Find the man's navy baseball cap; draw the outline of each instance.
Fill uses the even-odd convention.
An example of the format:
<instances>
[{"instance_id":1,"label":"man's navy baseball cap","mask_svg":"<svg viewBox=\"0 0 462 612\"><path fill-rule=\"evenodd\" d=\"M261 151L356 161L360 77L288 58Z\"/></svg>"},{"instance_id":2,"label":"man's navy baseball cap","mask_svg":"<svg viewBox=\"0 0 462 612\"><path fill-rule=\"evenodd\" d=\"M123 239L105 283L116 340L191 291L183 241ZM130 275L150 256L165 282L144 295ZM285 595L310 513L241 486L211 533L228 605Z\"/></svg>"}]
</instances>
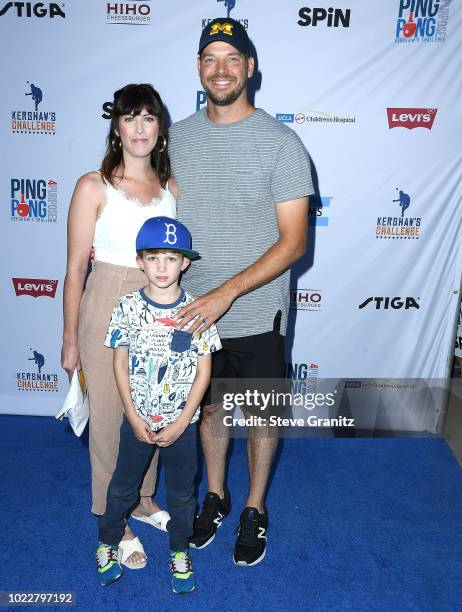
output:
<instances>
[{"instance_id":1,"label":"man's navy baseball cap","mask_svg":"<svg viewBox=\"0 0 462 612\"><path fill-rule=\"evenodd\" d=\"M216 18L203 28L200 40L198 54L209 44L216 41L223 41L230 44L243 54L249 56L251 55L250 44L246 29L237 21L231 18Z\"/></svg>"},{"instance_id":2,"label":"man's navy baseball cap","mask_svg":"<svg viewBox=\"0 0 462 612\"><path fill-rule=\"evenodd\" d=\"M139 251L151 249L161 249L178 252L192 260L200 257L198 252L191 249L192 245L192 240L191 235L187 227L178 221L172 218L164 216L158 216L147 219L139 230L136 240L136 250Z\"/></svg>"}]
</instances>

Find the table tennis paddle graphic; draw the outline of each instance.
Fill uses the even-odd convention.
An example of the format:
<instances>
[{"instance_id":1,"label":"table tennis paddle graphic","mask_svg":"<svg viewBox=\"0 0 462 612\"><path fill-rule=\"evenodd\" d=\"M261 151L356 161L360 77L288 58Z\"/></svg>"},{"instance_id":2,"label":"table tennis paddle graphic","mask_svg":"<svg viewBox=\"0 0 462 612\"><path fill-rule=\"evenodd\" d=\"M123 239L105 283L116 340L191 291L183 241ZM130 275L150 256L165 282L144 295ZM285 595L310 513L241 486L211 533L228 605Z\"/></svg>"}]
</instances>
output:
<instances>
[{"instance_id":1,"label":"table tennis paddle graphic","mask_svg":"<svg viewBox=\"0 0 462 612\"><path fill-rule=\"evenodd\" d=\"M407 38L408 38L412 37L415 33L417 25L416 24L413 19L413 14L411 11L410 13L408 22L404 25L403 30L403 35Z\"/></svg>"}]
</instances>

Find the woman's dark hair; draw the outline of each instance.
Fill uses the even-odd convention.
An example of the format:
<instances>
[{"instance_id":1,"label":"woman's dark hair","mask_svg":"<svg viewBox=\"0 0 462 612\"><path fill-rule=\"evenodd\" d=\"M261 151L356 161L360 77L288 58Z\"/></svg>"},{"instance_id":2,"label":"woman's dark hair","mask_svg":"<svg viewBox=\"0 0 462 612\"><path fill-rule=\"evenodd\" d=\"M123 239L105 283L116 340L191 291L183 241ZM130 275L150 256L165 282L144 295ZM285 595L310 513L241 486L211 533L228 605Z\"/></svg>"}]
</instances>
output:
<instances>
[{"instance_id":1,"label":"woman's dark hair","mask_svg":"<svg viewBox=\"0 0 462 612\"><path fill-rule=\"evenodd\" d=\"M115 92L109 133L107 137L107 148L105 156L102 162L100 171L104 179L113 185L113 174L117 167L123 167L122 143L117 133L118 129L119 118L124 115L138 116L144 109L157 118L159 127L159 135L157 144L151 153L151 165L160 181L161 187L165 187L170 175L170 164L168 152L168 133L165 118L166 111L159 95L150 84L129 84Z\"/></svg>"}]
</instances>

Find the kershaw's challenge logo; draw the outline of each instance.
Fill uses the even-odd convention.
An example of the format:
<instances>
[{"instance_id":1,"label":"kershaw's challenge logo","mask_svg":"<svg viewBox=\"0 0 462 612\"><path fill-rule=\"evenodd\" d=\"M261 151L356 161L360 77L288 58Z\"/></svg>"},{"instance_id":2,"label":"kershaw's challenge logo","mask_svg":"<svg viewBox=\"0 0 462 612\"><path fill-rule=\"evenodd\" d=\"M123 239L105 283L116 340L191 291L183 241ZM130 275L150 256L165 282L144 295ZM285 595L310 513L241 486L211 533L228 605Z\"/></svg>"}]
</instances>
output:
<instances>
[{"instance_id":1,"label":"kershaw's challenge logo","mask_svg":"<svg viewBox=\"0 0 462 612\"><path fill-rule=\"evenodd\" d=\"M232 35L233 24L216 24L218 28L215 28L215 23L214 26L210 32L210 34L216 34L220 29L226 34ZM227 11L227 18L231 18L231 11L235 8L236 4L236 0L217 0L218 3L223 3ZM248 27L248 18L237 18L233 16L232 18L236 21L240 23L246 30ZM202 29L206 27L212 20L213 22L214 16L209 18L202 18L201 23ZM222 25L226 25L228 28L226 31L221 28Z\"/></svg>"},{"instance_id":2,"label":"kershaw's challenge logo","mask_svg":"<svg viewBox=\"0 0 462 612\"><path fill-rule=\"evenodd\" d=\"M10 181L10 192L11 220L15 222L42 222L57 223L57 204L58 182L52 179L42 179L12 178Z\"/></svg>"},{"instance_id":3,"label":"kershaw's challenge logo","mask_svg":"<svg viewBox=\"0 0 462 612\"><path fill-rule=\"evenodd\" d=\"M58 391L58 373L48 373L42 371L46 362L44 355L40 353L36 350L31 348L30 350L32 354L28 359L28 361L33 361L37 368L37 372L23 371L25 372L17 372L16 376L17 390L27 391L56 392Z\"/></svg>"},{"instance_id":4,"label":"kershaw's challenge logo","mask_svg":"<svg viewBox=\"0 0 462 612\"><path fill-rule=\"evenodd\" d=\"M42 279L18 278L12 278L16 296L27 295L34 297L46 296L51 298L55 298L56 291L58 284L58 280Z\"/></svg>"},{"instance_id":5,"label":"kershaw's challenge logo","mask_svg":"<svg viewBox=\"0 0 462 612\"><path fill-rule=\"evenodd\" d=\"M389 128L390 129L397 127L403 127L410 130L418 127L422 127L431 130L437 112L437 108L387 108L387 112Z\"/></svg>"},{"instance_id":6,"label":"kershaw's challenge logo","mask_svg":"<svg viewBox=\"0 0 462 612\"><path fill-rule=\"evenodd\" d=\"M56 131L55 123L56 119L56 112L40 110L38 108L42 101L43 97L42 89L34 84L27 81L27 85L30 87L30 92L25 91L25 96L30 96L34 106L34 111L28 110L16 110L12 111L11 129L14 134L27 134L54 135Z\"/></svg>"},{"instance_id":7,"label":"kershaw's challenge logo","mask_svg":"<svg viewBox=\"0 0 462 612\"><path fill-rule=\"evenodd\" d=\"M308 222L309 226L318 226L325 227L329 225L329 214L332 197L320 196L310 196L309 201Z\"/></svg>"},{"instance_id":8,"label":"kershaw's challenge logo","mask_svg":"<svg viewBox=\"0 0 462 612\"><path fill-rule=\"evenodd\" d=\"M411 199L410 195L397 188L398 197L392 200L393 203L397 203L401 209L401 216L383 216L377 218L376 231L376 238L395 239L420 239L421 217L408 217L404 215L411 203Z\"/></svg>"},{"instance_id":9,"label":"kershaw's challenge logo","mask_svg":"<svg viewBox=\"0 0 462 612\"><path fill-rule=\"evenodd\" d=\"M400 0L395 33L395 43L408 43L429 42L444 43L446 38L447 26L451 0Z\"/></svg>"}]
</instances>

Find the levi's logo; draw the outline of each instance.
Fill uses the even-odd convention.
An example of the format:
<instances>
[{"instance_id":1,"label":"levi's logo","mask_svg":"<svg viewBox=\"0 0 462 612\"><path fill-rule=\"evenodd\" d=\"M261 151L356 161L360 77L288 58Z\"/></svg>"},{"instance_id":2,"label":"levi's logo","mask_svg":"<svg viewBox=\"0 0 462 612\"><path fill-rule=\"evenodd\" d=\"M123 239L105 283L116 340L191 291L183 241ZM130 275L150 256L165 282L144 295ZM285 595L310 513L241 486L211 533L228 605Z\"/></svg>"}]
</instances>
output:
<instances>
[{"instance_id":1,"label":"levi's logo","mask_svg":"<svg viewBox=\"0 0 462 612\"><path fill-rule=\"evenodd\" d=\"M223 34L228 34L226 35L232 36L233 32L232 33L234 25L230 23L226 22L222 24L220 23L216 23L212 25L210 31L210 35L214 35L219 33L219 31L223 32Z\"/></svg>"},{"instance_id":2,"label":"levi's logo","mask_svg":"<svg viewBox=\"0 0 462 612\"><path fill-rule=\"evenodd\" d=\"M16 296L29 295L33 297L46 296L53 298L55 297L58 281L59 280L39 279L12 278Z\"/></svg>"},{"instance_id":3,"label":"levi's logo","mask_svg":"<svg viewBox=\"0 0 462 612\"><path fill-rule=\"evenodd\" d=\"M431 129L437 112L437 108L387 108L387 112L389 128L402 127L409 129L420 127Z\"/></svg>"}]
</instances>

